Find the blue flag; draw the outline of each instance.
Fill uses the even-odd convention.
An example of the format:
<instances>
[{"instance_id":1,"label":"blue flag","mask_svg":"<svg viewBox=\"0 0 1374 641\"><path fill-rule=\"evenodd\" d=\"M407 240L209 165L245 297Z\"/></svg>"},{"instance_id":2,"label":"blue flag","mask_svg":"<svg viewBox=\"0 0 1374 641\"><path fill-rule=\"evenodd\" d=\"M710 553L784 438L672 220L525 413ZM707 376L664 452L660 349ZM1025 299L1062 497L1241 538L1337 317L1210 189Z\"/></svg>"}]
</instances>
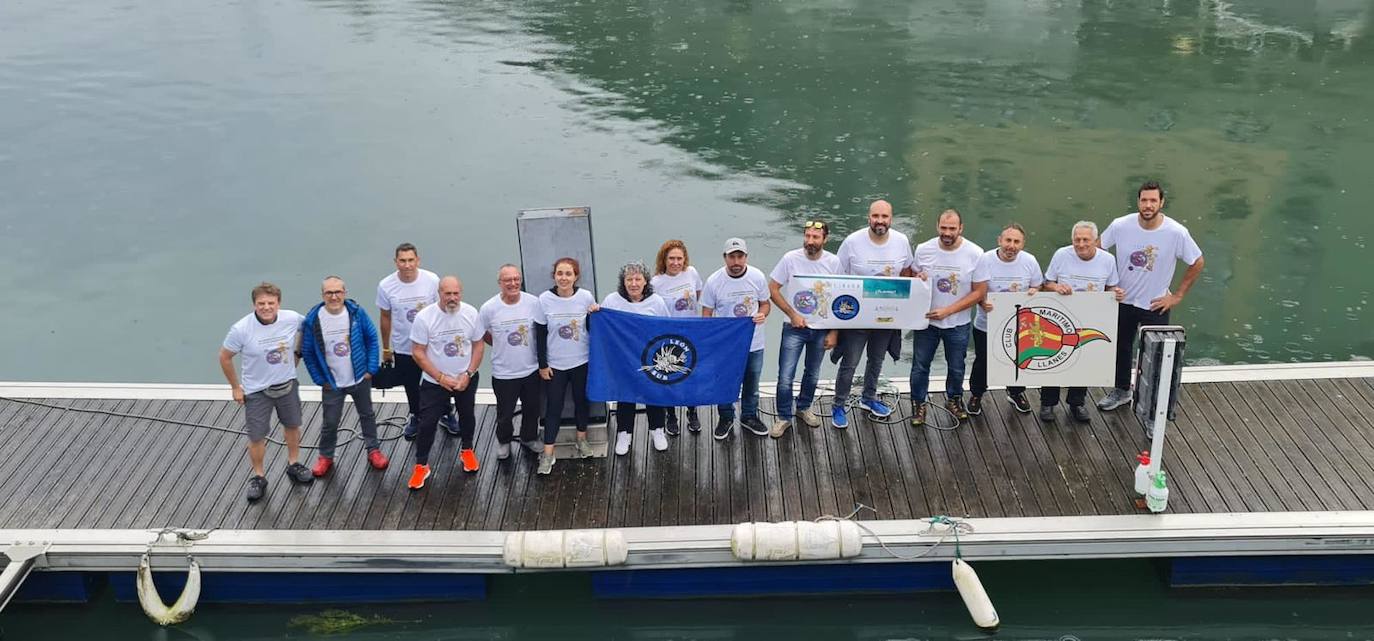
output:
<instances>
[{"instance_id":1,"label":"blue flag","mask_svg":"<svg viewBox=\"0 0 1374 641\"><path fill-rule=\"evenodd\" d=\"M732 403L738 398L755 324L748 318L668 318L642 315L603 308L595 314L590 329L590 358L587 396L593 401L623 401L670 407Z\"/></svg>"}]
</instances>

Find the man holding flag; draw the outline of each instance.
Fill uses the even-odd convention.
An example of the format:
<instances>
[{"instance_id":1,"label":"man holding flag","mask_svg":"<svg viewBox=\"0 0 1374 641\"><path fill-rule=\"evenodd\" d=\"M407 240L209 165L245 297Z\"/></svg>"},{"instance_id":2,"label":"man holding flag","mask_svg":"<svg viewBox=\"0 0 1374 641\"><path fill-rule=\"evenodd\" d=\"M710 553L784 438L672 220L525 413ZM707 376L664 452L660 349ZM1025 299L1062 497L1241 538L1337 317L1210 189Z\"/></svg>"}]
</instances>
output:
<instances>
[{"instance_id":1,"label":"man holding flag","mask_svg":"<svg viewBox=\"0 0 1374 641\"><path fill-rule=\"evenodd\" d=\"M723 251L725 265L710 276L703 287L701 299L702 312L704 317L721 316L752 319L754 328L742 382L740 398L741 425L756 435L768 435L769 429L758 417L759 393L758 388L762 370L764 350L764 323L771 308L767 280L761 270L747 264L747 247L743 239L731 238L726 241ZM718 421L713 433L715 440L722 440L728 437L733 429L735 410L732 402L718 404Z\"/></svg>"}]
</instances>

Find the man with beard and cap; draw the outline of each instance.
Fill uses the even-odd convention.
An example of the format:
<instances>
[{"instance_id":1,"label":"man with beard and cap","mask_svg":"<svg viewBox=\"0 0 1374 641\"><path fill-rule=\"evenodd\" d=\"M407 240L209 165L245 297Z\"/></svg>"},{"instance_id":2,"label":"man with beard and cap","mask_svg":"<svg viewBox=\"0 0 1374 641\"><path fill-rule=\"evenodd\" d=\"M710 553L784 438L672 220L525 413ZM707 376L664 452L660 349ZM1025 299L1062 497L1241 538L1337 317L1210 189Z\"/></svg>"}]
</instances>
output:
<instances>
[{"instance_id":1,"label":"man with beard and cap","mask_svg":"<svg viewBox=\"0 0 1374 641\"><path fill-rule=\"evenodd\" d=\"M759 394L758 388L762 370L764 350L764 323L771 309L767 277L757 268L747 264L747 245L741 238L729 238L723 248L724 266L712 274L704 284L700 301L703 316L752 317L755 326L741 388L740 405L740 424L756 435L765 436L770 430L758 417ZM723 440L732 433L735 416L734 403L717 405L719 419L712 435L717 440Z\"/></svg>"},{"instance_id":2,"label":"man with beard and cap","mask_svg":"<svg viewBox=\"0 0 1374 641\"><path fill-rule=\"evenodd\" d=\"M492 387L497 400L496 435L498 442L497 459L508 459L514 436L514 413L517 399L521 407L521 424L518 443L532 454L541 454L544 448L538 433L538 423L543 405L542 399L543 381L538 373L538 357L536 347L536 324L547 324L537 297L523 290L523 279L519 267L506 263L498 269L499 293L483 303L479 311L482 323L487 331L484 342L491 347L491 365Z\"/></svg>"},{"instance_id":3,"label":"man with beard and cap","mask_svg":"<svg viewBox=\"0 0 1374 641\"><path fill-rule=\"evenodd\" d=\"M824 345L828 330L808 328L804 318L786 299L784 291L794 275L842 274L839 258L824 249L829 231L828 224L822 221L805 221L803 228L803 247L786 252L771 272L769 281L770 299L773 305L784 313L788 320L783 326L778 363L779 368L776 391L776 405L777 417L769 431L770 437L779 438L791 425L790 418L793 414L793 383L798 362L805 355L800 393L796 397L796 419L810 427L819 427L821 420L810 408L814 397L825 349Z\"/></svg>"},{"instance_id":4,"label":"man with beard and cap","mask_svg":"<svg viewBox=\"0 0 1374 641\"><path fill-rule=\"evenodd\" d=\"M998 247L982 254L970 277L976 287L981 287L986 292L1020 292L1028 295L1036 293L1043 282L1042 273L1036 258L1024 249L1026 231L1019 223L1008 223L998 236ZM982 397L987 389L988 334L987 315L994 306L985 296L977 305L972 329L975 357L969 383L970 395L967 410L970 415L977 415L982 413ZM1031 411L1031 406L1025 395L1025 387L1012 386L1007 388L1008 400L1016 411L1027 414Z\"/></svg>"},{"instance_id":5,"label":"man with beard and cap","mask_svg":"<svg viewBox=\"0 0 1374 641\"><path fill-rule=\"evenodd\" d=\"M230 385L233 399L244 407L245 433L248 439L247 448L253 473L248 482L246 497L250 502L263 498L268 485L264 468L267 436L270 430L273 411L283 426L288 453L287 476L298 483L310 483L314 478L309 469L299 462L299 446L302 414L296 372L299 329L304 317L294 311L280 309L281 289L264 281L251 291L254 311L236 322L230 329L219 352L219 361L223 374ZM241 356L242 378L236 374L232 358Z\"/></svg>"},{"instance_id":6,"label":"man with beard and cap","mask_svg":"<svg viewBox=\"0 0 1374 641\"><path fill-rule=\"evenodd\" d=\"M892 409L877 398L877 381L881 374L883 358L895 341L900 341L901 330L885 329L848 329L831 331L826 340L827 347L838 346L840 366L837 375L832 406L832 425L840 430L849 426L846 406L859 360L866 352L868 361L864 371L864 381L860 405L874 417L883 418L891 415ZM886 200L877 200L870 205L867 228L855 231L844 239L837 253L842 273L857 276L912 276L913 255L910 243L905 234L891 229L894 208Z\"/></svg>"},{"instance_id":7,"label":"man with beard and cap","mask_svg":"<svg viewBox=\"0 0 1374 641\"><path fill-rule=\"evenodd\" d=\"M444 276L438 284L438 304L427 306L416 316L411 328L412 355L422 372L420 387L421 413L415 448L416 464L407 485L413 491L422 488L430 474L429 456L440 417L450 413L450 399L456 404L460 440L460 460L465 472L477 472L480 465L473 448L476 424L475 409L478 369L484 354L483 336L487 333L477 309L462 301L463 284L457 276Z\"/></svg>"},{"instance_id":8,"label":"man with beard and cap","mask_svg":"<svg viewBox=\"0 0 1374 641\"><path fill-rule=\"evenodd\" d=\"M916 268L931 284L931 309L926 316L931 321L927 329L915 331L910 385L913 408L912 426L923 426L926 420L930 369L937 346L943 344L947 367L946 384L946 408L958 420L968 419L969 415L962 402L965 362L970 335L970 315L966 312L982 298L985 288L974 285L971 278L973 270L984 250L963 236L962 216L956 209L946 209L937 220L938 235L918 246L915 253Z\"/></svg>"},{"instance_id":9,"label":"man with beard and cap","mask_svg":"<svg viewBox=\"0 0 1374 641\"><path fill-rule=\"evenodd\" d=\"M1118 269L1113 255L1097 247L1098 231L1096 224L1090 221L1080 221L1071 228L1071 245L1059 249L1053 256L1046 271L1044 289L1063 295L1070 295L1074 292L1113 292L1119 304L1126 294L1118 285ZM1067 394L1067 404L1074 419L1081 422L1089 422L1090 416L1084 406L1087 393L1086 387L1069 387ZM1061 388L1054 386L1041 388L1039 417L1042 422L1054 422L1054 407L1059 403Z\"/></svg>"},{"instance_id":10,"label":"man with beard and cap","mask_svg":"<svg viewBox=\"0 0 1374 641\"><path fill-rule=\"evenodd\" d=\"M1147 181L1138 188L1138 212L1115 219L1100 236L1099 246L1104 249L1117 248L1116 257L1120 286L1125 293L1119 309L1114 390L1097 403L1099 410L1113 410L1129 403L1134 339L1140 325L1169 325L1170 311L1180 303L1201 274L1204 264L1202 252L1185 226L1163 214L1164 194L1159 182ZM1176 292L1170 291L1177 260L1189 265Z\"/></svg>"}]
</instances>

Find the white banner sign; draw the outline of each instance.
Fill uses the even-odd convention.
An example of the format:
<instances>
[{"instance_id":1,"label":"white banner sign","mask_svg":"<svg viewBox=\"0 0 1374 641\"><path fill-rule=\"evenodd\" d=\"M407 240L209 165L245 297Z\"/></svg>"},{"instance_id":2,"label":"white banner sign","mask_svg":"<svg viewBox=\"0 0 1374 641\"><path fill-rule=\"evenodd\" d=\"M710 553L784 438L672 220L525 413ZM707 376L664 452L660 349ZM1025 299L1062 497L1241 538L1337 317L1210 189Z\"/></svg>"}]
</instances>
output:
<instances>
[{"instance_id":1,"label":"white banner sign","mask_svg":"<svg viewBox=\"0 0 1374 641\"><path fill-rule=\"evenodd\" d=\"M852 329L924 329L929 325L925 315L930 310L931 293L927 282L915 278L826 275L798 275L791 278L784 292L793 308L805 318L808 327L819 329L845 328Z\"/></svg>"},{"instance_id":2,"label":"white banner sign","mask_svg":"<svg viewBox=\"0 0 1374 641\"><path fill-rule=\"evenodd\" d=\"M1117 328L1118 304L1111 292L1076 292L1070 295L1042 292L1032 295L1021 293L988 293L988 300L994 307L988 314L988 384L1033 387L1068 386L1108 386L1113 384Z\"/></svg>"}]
</instances>

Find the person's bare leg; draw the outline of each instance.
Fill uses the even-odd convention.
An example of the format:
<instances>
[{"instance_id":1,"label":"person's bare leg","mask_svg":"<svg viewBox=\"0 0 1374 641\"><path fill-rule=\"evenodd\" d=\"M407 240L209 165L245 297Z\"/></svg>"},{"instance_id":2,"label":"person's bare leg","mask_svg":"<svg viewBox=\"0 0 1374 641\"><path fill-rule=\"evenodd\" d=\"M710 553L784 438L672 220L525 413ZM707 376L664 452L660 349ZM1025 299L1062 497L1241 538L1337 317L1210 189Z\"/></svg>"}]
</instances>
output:
<instances>
[{"instance_id":1,"label":"person's bare leg","mask_svg":"<svg viewBox=\"0 0 1374 641\"><path fill-rule=\"evenodd\" d=\"M266 447L266 440L264 439L255 443L251 441L247 444L247 448L254 474L258 476L265 476L264 463Z\"/></svg>"},{"instance_id":2,"label":"person's bare leg","mask_svg":"<svg viewBox=\"0 0 1374 641\"><path fill-rule=\"evenodd\" d=\"M299 462L299 450L301 430L299 426L289 426L284 428L284 436L288 451L288 464L294 464Z\"/></svg>"}]
</instances>

